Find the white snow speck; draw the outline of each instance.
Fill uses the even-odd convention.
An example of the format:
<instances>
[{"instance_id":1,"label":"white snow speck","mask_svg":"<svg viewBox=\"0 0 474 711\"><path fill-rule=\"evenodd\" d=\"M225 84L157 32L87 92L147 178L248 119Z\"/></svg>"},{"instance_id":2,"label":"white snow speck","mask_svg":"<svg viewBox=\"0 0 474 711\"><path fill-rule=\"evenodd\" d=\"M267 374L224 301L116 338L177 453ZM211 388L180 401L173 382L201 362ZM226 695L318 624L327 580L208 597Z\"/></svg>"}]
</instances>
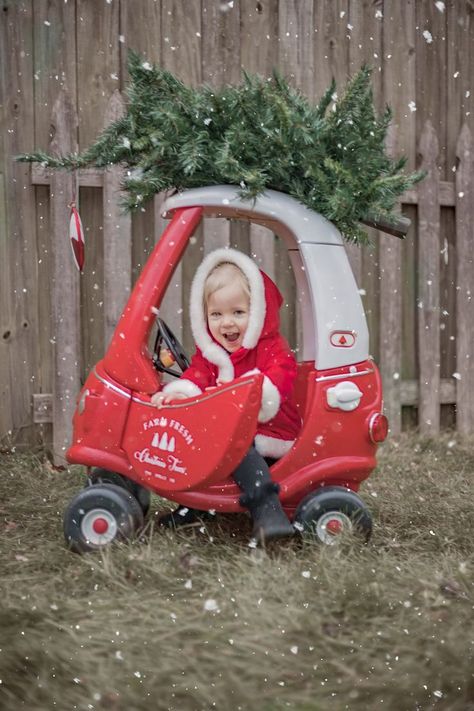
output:
<instances>
[{"instance_id":1,"label":"white snow speck","mask_svg":"<svg viewBox=\"0 0 474 711\"><path fill-rule=\"evenodd\" d=\"M151 71L152 69L152 65L148 62L146 61L142 63L142 68L146 70L147 71Z\"/></svg>"},{"instance_id":2,"label":"white snow speck","mask_svg":"<svg viewBox=\"0 0 474 711\"><path fill-rule=\"evenodd\" d=\"M304 571L302 571L301 576L305 578L310 578L311 574L310 571L306 570Z\"/></svg>"},{"instance_id":3,"label":"white snow speck","mask_svg":"<svg viewBox=\"0 0 474 711\"><path fill-rule=\"evenodd\" d=\"M358 291L359 295L364 296L366 295L366 290L362 288L358 289Z\"/></svg>"},{"instance_id":4,"label":"white snow speck","mask_svg":"<svg viewBox=\"0 0 474 711\"><path fill-rule=\"evenodd\" d=\"M185 581L184 587L187 589L192 589L192 581L193 580L189 579Z\"/></svg>"},{"instance_id":5,"label":"white snow speck","mask_svg":"<svg viewBox=\"0 0 474 711\"><path fill-rule=\"evenodd\" d=\"M125 36L122 34L120 34L119 37L119 41L120 43L124 43L125 41Z\"/></svg>"},{"instance_id":6,"label":"white snow speck","mask_svg":"<svg viewBox=\"0 0 474 711\"><path fill-rule=\"evenodd\" d=\"M461 72L457 71L453 74L453 78L458 78L458 77L460 73Z\"/></svg>"},{"instance_id":7,"label":"white snow speck","mask_svg":"<svg viewBox=\"0 0 474 711\"><path fill-rule=\"evenodd\" d=\"M44 25L49 27L50 25L51 27L51 23L47 20L45 20L44 23Z\"/></svg>"},{"instance_id":8,"label":"white snow speck","mask_svg":"<svg viewBox=\"0 0 474 711\"><path fill-rule=\"evenodd\" d=\"M457 380L461 380L461 376L459 372L454 372L451 376Z\"/></svg>"},{"instance_id":9,"label":"white snow speck","mask_svg":"<svg viewBox=\"0 0 474 711\"><path fill-rule=\"evenodd\" d=\"M184 507L178 511L178 515L183 516L183 517L188 513L189 509L185 507Z\"/></svg>"},{"instance_id":10,"label":"white snow speck","mask_svg":"<svg viewBox=\"0 0 474 711\"><path fill-rule=\"evenodd\" d=\"M121 651L119 649L115 654L115 658L121 661L123 660L123 656Z\"/></svg>"},{"instance_id":11,"label":"white snow speck","mask_svg":"<svg viewBox=\"0 0 474 711\"><path fill-rule=\"evenodd\" d=\"M249 548L253 548L253 549L257 548L257 540L254 538L253 538L249 541L248 546Z\"/></svg>"},{"instance_id":12,"label":"white snow speck","mask_svg":"<svg viewBox=\"0 0 474 711\"><path fill-rule=\"evenodd\" d=\"M212 121L212 119L210 118L205 118L203 122L207 127Z\"/></svg>"},{"instance_id":13,"label":"white snow speck","mask_svg":"<svg viewBox=\"0 0 474 711\"><path fill-rule=\"evenodd\" d=\"M122 138L122 143L125 148L129 149L131 146L131 144L130 139L124 136Z\"/></svg>"},{"instance_id":14,"label":"white snow speck","mask_svg":"<svg viewBox=\"0 0 474 711\"><path fill-rule=\"evenodd\" d=\"M438 0L435 2L435 6L438 11L442 13L445 11L445 4L442 0Z\"/></svg>"},{"instance_id":15,"label":"white snow speck","mask_svg":"<svg viewBox=\"0 0 474 711\"><path fill-rule=\"evenodd\" d=\"M298 532L303 532L304 528L304 526L299 522L294 522L293 527L294 525L295 530L300 531Z\"/></svg>"},{"instance_id":16,"label":"white snow speck","mask_svg":"<svg viewBox=\"0 0 474 711\"><path fill-rule=\"evenodd\" d=\"M463 193L462 191L458 193L458 197L461 198L465 197L464 196L464 191Z\"/></svg>"},{"instance_id":17,"label":"white snow speck","mask_svg":"<svg viewBox=\"0 0 474 711\"><path fill-rule=\"evenodd\" d=\"M408 106L411 112L415 112L417 110L416 105L417 104L413 101L410 101L408 104Z\"/></svg>"},{"instance_id":18,"label":"white snow speck","mask_svg":"<svg viewBox=\"0 0 474 711\"><path fill-rule=\"evenodd\" d=\"M298 652L298 646L295 645L290 648L291 653L296 655Z\"/></svg>"},{"instance_id":19,"label":"white snow speck","mask_svg":"<svg viewBox=\"0 0 474 711\"><path fill-rule=\"evenodd\" d=\"M375 18L377 19L381 19L383 18L383 14L380 10L376 10L375 14Z\"/></svg>"},{"instance_id":20,"label":"white snow speck","mask_svg":"<svg viewBox=\"0 0 474 711\"><path fill-rule=\"evenodd\" d=\"M219 611L219 608L216 600L214 599L207 599L204 603L204 610L211 612L215 612Z\"/></svg>"},{"instance_id":21,"label":"white snow speck","mask_svg":"<svg viewBox=\"0 0 474 711\"><path fill-rule=\"evenodd\" d=\"M135 671L134 674L135 677L140 678L141 678L141 674L140 671Z\"/></svg>"},{"instance_id":22,"label":"white snow speck","mask_svg":"<svg viewBox=\"0 0 474 711\"><path fill-rule=\"evenodd\" d=\"M433 42L433 38L431 34L428 30L424 30L422 34L426 42L429 44Z\"/></svg>"},{"instance_id":23,"label":"white snow speck","mask_svg":"<svg viewBox=\"0 0 474 711\"><path fill-rule=\"evenodd\" d=\"M392 377L393 377L394 380L399 380L400 378L400 373L398 372L394 372Z\"/></svg>"},{"instance_id":24,"label":"white snow speck","mask_svg":"<svg viewBox=\"0 0 474 711\"><path fill-rule=\"evenodd\" d=\"M434 696L438 698L442 698L443 696L443 694L441 690L435 690L433 693Z\"/></svg>"}]
</instances>

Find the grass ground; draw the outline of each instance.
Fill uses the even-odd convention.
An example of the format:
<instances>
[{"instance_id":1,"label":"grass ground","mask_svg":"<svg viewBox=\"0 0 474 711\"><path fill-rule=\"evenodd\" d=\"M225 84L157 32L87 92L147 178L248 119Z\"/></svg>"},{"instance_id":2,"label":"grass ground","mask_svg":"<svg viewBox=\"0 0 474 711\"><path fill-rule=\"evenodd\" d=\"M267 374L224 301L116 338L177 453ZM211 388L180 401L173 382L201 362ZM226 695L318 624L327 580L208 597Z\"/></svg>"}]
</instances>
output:
<instances>
[{"instance_id":1,"label":"grass ground","mask_svg":"<svg viewBox=\"0 0 474 711\"><path fill-rule=\"evenodd\" d=\"M85 709L197 711L203 709L328 711L385 709L392 711L474 711L474 597L473 512L474 442L445 437L434 441L409 437L381 448L378 469L360 492L372 509L377 525L367 547L350 540L336 548L292 541L265 551L248 547L249 522L245 516L224 516L218 521L177 533L158 530L152 523L161 502L154 500L151 520L142 540L112 548L101 555L78 556L66 550L62 536L62 512L74 493L83 485L81 468L56 473L43 459L7 454L0 459L0 578L1 582L0 643L0 710L9 711L25 708L33 711Z\"/></svg>"}]
</instances>

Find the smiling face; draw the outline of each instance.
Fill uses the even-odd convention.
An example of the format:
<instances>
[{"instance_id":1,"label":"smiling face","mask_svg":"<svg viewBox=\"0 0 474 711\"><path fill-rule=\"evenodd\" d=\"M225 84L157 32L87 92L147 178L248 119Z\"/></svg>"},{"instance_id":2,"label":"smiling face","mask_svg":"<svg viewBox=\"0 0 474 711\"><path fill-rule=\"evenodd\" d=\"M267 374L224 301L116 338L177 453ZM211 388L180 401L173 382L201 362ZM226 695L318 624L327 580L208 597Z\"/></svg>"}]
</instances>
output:
<instances>
[{"instance_id":1,"label":"smiling face","mask_svg":"<svg viewBox=\"0 0 474 711\"><path fill-rule=\"evenodd\" d=\"M229 353L237 351L241 346L248 325L250 306L249 297L239 279L231 279L227 284L212 292L207 299L207 318L209 330L214 339Z\"/></svg>"}]
</instances>

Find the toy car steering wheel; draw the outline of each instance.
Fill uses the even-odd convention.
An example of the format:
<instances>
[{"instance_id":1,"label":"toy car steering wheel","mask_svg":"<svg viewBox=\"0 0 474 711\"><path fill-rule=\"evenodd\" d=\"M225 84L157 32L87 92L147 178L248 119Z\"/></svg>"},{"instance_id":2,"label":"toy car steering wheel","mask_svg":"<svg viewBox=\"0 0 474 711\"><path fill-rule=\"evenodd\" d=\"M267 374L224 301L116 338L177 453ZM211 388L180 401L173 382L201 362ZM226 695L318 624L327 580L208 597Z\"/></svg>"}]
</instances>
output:
<instances>
[{"instance_id":1,"label":"toy car steering wheel","mask_svg":"<svg viewBox=\"0 0 474 711\"><path fill-rule=\"evenodd\" d=\"M190 363L182 345L165 322L157 316L156 321L158 329L154 347L153 362L155 367L158 371L167 373L175 377L180 377L181 373L188 368ZM163 347L169 350L175 362L182 372L177 372L172 370L163 363L160 358L160 349Z\"/></svg>"}]
</instances>

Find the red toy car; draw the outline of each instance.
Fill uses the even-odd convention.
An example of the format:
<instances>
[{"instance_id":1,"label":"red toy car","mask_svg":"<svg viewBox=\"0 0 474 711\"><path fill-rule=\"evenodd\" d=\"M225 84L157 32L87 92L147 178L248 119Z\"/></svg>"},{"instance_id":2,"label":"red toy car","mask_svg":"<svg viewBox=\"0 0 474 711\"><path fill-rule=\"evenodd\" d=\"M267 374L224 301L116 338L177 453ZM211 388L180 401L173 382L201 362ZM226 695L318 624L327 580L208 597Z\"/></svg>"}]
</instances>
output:
<instances>
[{"instance_id":1,"label":"red toy car","mask_svg":"<svg viewBox=\"0 0 474 711\"><path fill-rule=\"evenodd\" d=\"M333 544L344 530L355 529L368 539L372 525L368 510L356 492L375 467L376 444L386 438L388 426L382 411L381 378L369 351L368 329L362 304L340 233L330 222L285 194L269 190L254 201L242 200L234 186L213 186L176 193L163 206L170 222L146 264L121 317L106 355L93 369L79 395L74 420L73 443L66 454L69 462L91 467L89 485L72 500L65 514L64 527L67 544L78 553L98 549L119 537L127 538L140 528L149 505L150 491L194 509L233 512L242 510L238 502L240 492L230 475L253 441L261 396L261 374L245 376L190 399L176 401L159 410L150 404L150 396L160 388L164 366L159 363L158 350L163 343L183 370L187 366L186 354L167 326L155 314L186 246L203 215L246 219L266 226L285 240L296 278L303 328L303 340L294 397L304 425L292 449L272 467L272 479L280 484L281 503L298 530L310 530L321 543ZM153 355L147 345L156 318L158 334Z\"/></svg>"}]
</instances>

